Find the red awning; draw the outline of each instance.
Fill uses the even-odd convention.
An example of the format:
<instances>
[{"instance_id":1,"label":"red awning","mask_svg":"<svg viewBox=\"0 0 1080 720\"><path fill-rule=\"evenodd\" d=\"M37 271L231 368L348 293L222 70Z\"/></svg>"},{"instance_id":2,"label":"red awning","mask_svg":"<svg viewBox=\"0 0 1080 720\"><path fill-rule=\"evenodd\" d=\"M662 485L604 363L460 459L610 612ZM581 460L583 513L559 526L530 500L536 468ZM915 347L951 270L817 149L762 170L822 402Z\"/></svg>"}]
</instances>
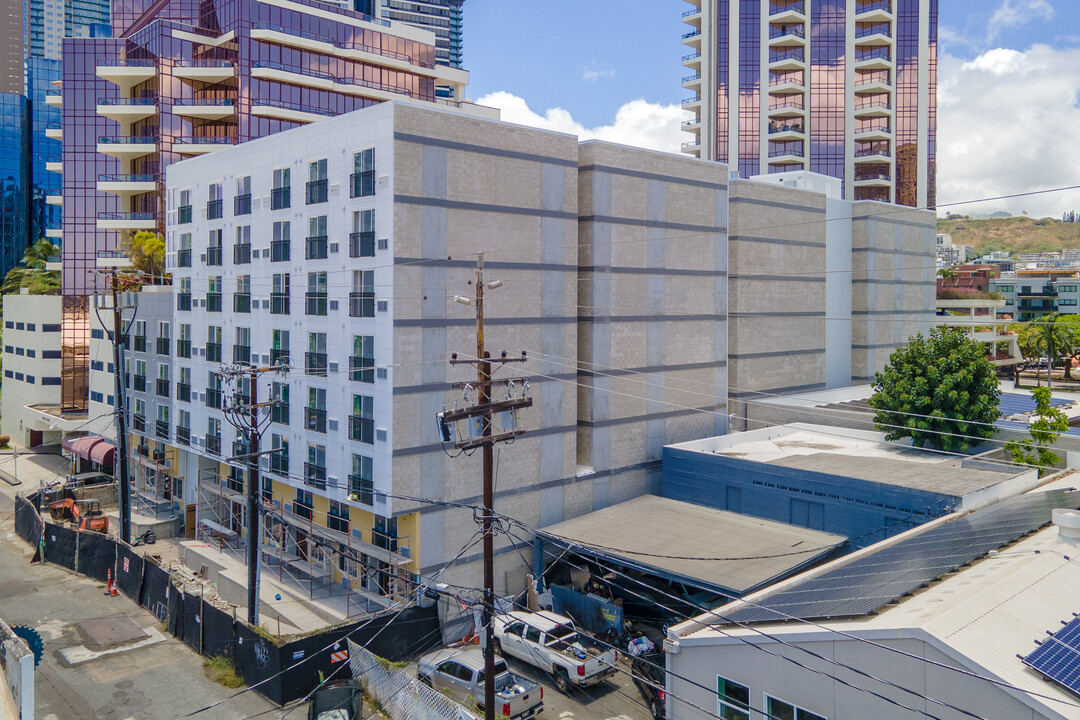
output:
<instances>
[{"instance_id":1,"label":"red awning","mask_svg":"<svg viewBox=\"0 0 1080 720\"><path fill-rule=\"evenodd\" d=\"M93 447L101 443L105 442L103 438L96 436L82 436L74 438L65 438L62 442L62 448L74 453L84 460L90 460L91 456L90 452Z\"/></svg>"},{"instance_id":2,"label":"red awning","mask_svg":"<svg viewBox=\"0 0 1080 720\"><path fill-rule=\"evenodd\" d=\"M93 462L103 466L113 464L117 448L113 443L107 441L103 441L92 446L90 450L90 458Z\"/></svg>"}]
</instances>

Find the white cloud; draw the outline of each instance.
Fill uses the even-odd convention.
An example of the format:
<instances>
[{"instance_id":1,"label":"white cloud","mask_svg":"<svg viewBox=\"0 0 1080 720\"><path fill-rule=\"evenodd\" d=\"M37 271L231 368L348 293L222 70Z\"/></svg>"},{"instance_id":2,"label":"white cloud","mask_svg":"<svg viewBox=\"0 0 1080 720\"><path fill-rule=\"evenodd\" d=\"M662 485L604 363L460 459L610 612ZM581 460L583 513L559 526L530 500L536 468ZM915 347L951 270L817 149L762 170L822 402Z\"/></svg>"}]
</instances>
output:
<instances>
[{"instance_id":1,"label":"white cloud","mask_svg":"<svg viewBox=\"0 0 1080 720\"><path fill-rule=\"evenodd\" d=\"M692 138L681 129L681 122L693 116L678 105L661 105L640 99L629 102L619 108L612 123L589 128L574 119L568 111L559 107L547 109L542 115L530 109L524 99L508 92L500 91L480 97L476 103L498 108L502 111L502 119L507 122L578 135L582 140L597 139L639 147L675 153L679 152L682 143Z\"/></svg>"},{"instance_id":2,"label":"white cloud","mask_svg":"<svg viewBox=\"0 0 1080 720\"><path fill-rule=\"evenodd\" d=\"M600 69L597 65L595 60L582 70L582 80L588 83L595 83L600 80L605 79L609 79L615 77L616 73L616 69Z\"/></svg>"},{"instance_id":3,"label":"white cloud","mask_svg":"<svg viewBox=\"0 0 1080 720\"><path fill-rule=\"evenodd\" d=\"M1022 26L1033 19L1048 21L1054 17L1054 9L1047 0L1003 0L1002 4L992 14L989 21L987 31L987 43L993 43L1003 29Z\"/></svg>"},{"instance_id":4,"label":"white cloud","mask_svg":"<svg viewBox=\"0 0 1080 720\"><path fill-rule=\"evenodd\" d=\"M1080 146L1071 136L1080 123L1080 49L1058 49L1036 44L1025 52L995 48L967 62L944 54L939 69L938 204L1014 194L1079 184ZM948 208L955 212L1027 211L1029 215L1058 217L1066 209L1080 209L1080 192L1071 191Z\"/></svg>"}]
</instances>

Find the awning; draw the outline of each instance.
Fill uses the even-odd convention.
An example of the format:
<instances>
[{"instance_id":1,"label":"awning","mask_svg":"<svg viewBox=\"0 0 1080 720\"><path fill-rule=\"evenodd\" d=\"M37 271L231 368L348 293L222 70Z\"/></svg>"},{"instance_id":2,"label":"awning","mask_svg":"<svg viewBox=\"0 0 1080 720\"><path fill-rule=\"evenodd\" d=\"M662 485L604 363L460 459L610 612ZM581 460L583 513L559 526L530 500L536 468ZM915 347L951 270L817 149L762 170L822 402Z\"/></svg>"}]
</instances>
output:
<instances>
[{"instance_id":1,"label":"awning","mask_svg":"<svg viewBox=\"0 0 1080 720\"><path fill-rule=\"evenodd\" d=\"M113 443L107 441L103 441L92 446L90 450L90 459L95 463L102 465L110 465L114 462L117 449Z\"/></svg>"},{"instance_id":2,"label":"awning","mask_svg":"<svg viewBox=\"0 0 1080 720\"><path fill-rule=\"evenodd\" d=\"M96 436L87 435L73 438L64 438L62 441L62 448L74 453L84 460L91 460L91 449L98 444L105 442L103 438Z\"/></svg>"}]
</instances>

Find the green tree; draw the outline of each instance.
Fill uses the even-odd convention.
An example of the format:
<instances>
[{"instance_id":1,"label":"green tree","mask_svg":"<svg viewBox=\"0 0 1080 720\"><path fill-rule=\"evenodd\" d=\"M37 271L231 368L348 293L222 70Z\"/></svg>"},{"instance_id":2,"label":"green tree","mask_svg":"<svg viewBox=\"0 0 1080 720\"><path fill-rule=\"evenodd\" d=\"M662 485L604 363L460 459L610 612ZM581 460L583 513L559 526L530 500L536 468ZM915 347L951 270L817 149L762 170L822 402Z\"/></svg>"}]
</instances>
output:
<instances>
[{"instance_id":1,"label":"green tree","mask_svg":"<svg viewBox=\"0 0 1080 720\"><path fill-rule=\"evenodd\" d=\"M1036 404L1036 410L1029 424L1030 439L1021 441L1011 441L1005 444L1005 450L1009 452L1014 462L1043 468L1052 466L1060 460L1059 456L1050 449L1059 436L1069 429L1067 416L1062 411L1051 405L1051 391L1049 387L1038 387L1031 391Z\"/></svg>"},{"instance_id":2,"label":"green tree","mask_svg":"<svg viewBox=\"0 0 1080 720\"><path fill-rule=\"evenodd\" d=\"M937 270L937 277L943 280L948 281L957 279L957 273L954 267L942 267Z\"/></svg>"},{"instance_id":3,"label":"green tree","mask_svg":"<svg viewBox=\"0 0 1080 720\"><path fill-rule=\"evenodd\" d=\"M875 374L873 386L875 392L868 403L877 411L874 421L889 441L909 437L915 447L927 445L948 451L967 451L978 438L989 438L994 434L993 424L999 417L999 389L994 367L988 359L985 346L956 329L937 328L925 339L920 333L894 352L884 370Z\"/></svg>"},{"instance_id":4,"label":"green tree","mask_svg":"<svg viewBox=\"0 0 1080 720\"><path fill-rule=\"evenodd\" d=\"M47 258L59 255L61 249L46 239L41 239L26 250L19 266L9 271L0 287L0 294L10 294L18 292L23 288L27 288L30 294L58 294L60 289L60 272L46 270Z\"/></svg>"},{"instance_id":5,"label":"green tree","mask_svg":"<svg viewBox=\"0 0 1080 720\"><path fill-rule=\"evenodd\" d=\"M163 237L156 233L148 231L138 231L124 243L124 249L131 259L135 268L151 277L151 283L156 278L163 278L165 274L165 243Z\"/></svg>"},{"instance_id":6,"label":"green tree","mask_svg":"<svg viewBox=\"0 0 1080 720\"><path fill-rule=\"evenodd\" d=\"M1071 355L1075 342L1074 334L1070 325L1062 322L1057 314L1050 314L1027 324L1025 331L1028 335L1028 344L1038 355L1047 358L1047 388L1051 387L1052 377L1052 367L1062 356ZM1066 367L1066 378L1070 377L1070 367Z\"/></svg>"}]
</instances>

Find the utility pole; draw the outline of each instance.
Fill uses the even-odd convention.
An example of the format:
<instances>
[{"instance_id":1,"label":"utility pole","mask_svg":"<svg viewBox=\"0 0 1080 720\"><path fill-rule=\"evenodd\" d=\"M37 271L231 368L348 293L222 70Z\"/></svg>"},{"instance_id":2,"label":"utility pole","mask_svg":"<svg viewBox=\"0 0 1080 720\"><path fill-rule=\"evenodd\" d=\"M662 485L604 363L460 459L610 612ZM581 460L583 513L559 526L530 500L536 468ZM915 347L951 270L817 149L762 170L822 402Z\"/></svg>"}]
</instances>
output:
<instances>
[{"instance_id":1,"label":"utility pole","mask_svg":"<svg viewBox=\"0 0 1080 720\"><path fill-rule=\"evenodd\" d=\"M123 379L123 342L127 339L123 329L122 311L136 306L119 306L119 273L115 270L110 271L96 271L106 276L110 285L113 311L113 327L110 338L113 342L117 440L117 460L118 466L117 479L119 514L121 529L121 540L128 545L131 541L131 511L128 445L126 421L125 383ZM99 322L106 327L95 307Z\"/></svg>"},{"instance_id":2,"label":"utility pole","mask_svg":"<svg viewBox=\"0 0 1080 720\"><path fill-rule=\"evenodd\" d=\"M511 398L514 380L492 381L492 359L485 349L483 300L485 289L495 289L503 285L501 279L485 284L483 279L483 252L478 257L475 286L475 300L460 296L454 298L455 302L466 305L475 303L476 315L476 359L458 359L457 353L452 353L451 364L471 364L477 367L477 404L467 408L445 411L436 417L444 440L452 439L451 424L459 420L469 420L469 437L456 443L456 448L461 451L477 447L482 447L483 475L483 516L480 520L483 536L483 554L484 596L482 612L485 670L484 708L485 720L495 720L496 714L494 678L495 665L493 621L494 611L494 543L493 512L494 498L493 475L493 444L510 440L525 433L516 426L516 411L533 405L530 397ZM506 413L515 420L497 434L493 433L492 420L497 413ZM507 400L491 402L491 388L496 384L507 387ZM520 357L507 357L505 350L497 361L500 368L509 362L526 362L526 353L522 351ZM471 383L456 383L453 387L468 391ZM527 383L522 383L523 395L527 388Z\"/></svg>"},{"instance_id":3,"label":"utility pole","mask_svg":"<svg viewBox=\"0 0 1080 720\"><path fill-rule=\"evenodd\" d=\"M259 461L261 454L259 450L260 438L271 418L268 412L260 419L260 411L272 407L280 401L276 398L262 404L258 400L258 381L260 374L268 372L282 373L289 369L284 365L259 368L254 365L241 365L223 369L223 374L231 380L238 380L241 376L247 375L250 395L245 402L240 402L240 392L234 393L231 404L225 409L226 418L238 431L248 433L248 453L228 458L228 463L246 460L247 470L246 496L247 506L248 623L254 627L258 625L260 540Z\"/></svg>"}]
</instances>

